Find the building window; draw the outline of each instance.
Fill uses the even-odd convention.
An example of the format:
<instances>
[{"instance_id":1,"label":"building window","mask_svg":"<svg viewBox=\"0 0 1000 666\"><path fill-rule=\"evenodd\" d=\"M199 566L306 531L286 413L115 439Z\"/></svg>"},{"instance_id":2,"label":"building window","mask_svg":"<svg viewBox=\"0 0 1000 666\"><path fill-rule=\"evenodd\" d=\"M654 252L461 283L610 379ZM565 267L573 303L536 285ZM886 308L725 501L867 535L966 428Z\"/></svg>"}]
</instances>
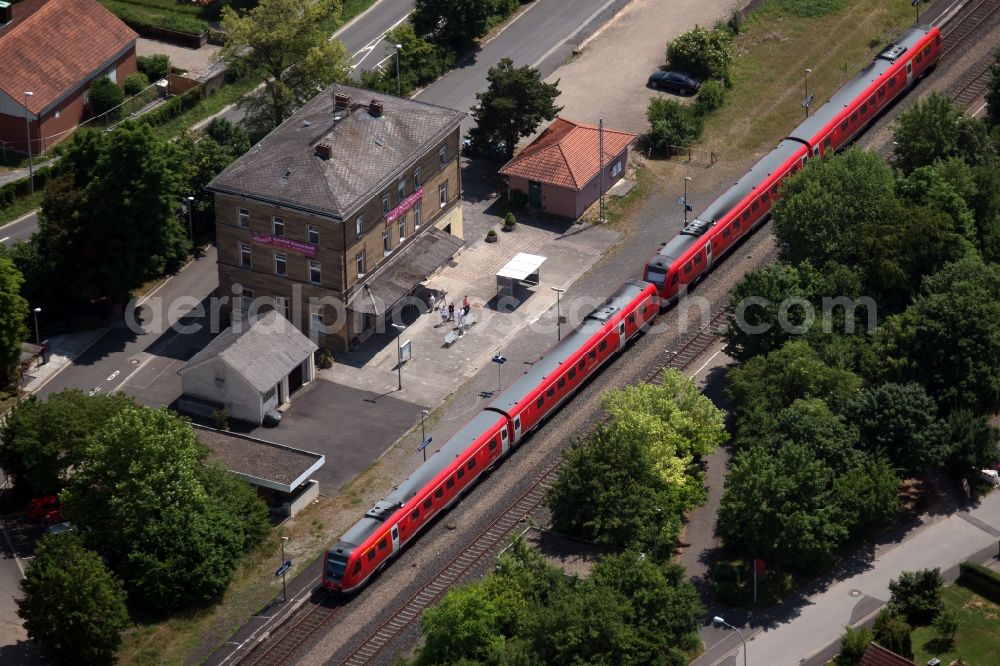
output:
<instances>
[{"instance_id":1,"label":"building window","mask_svg":"<svg viewBox=\"0 0 1000 666\"><path fill-rule=\"evenodd\" d=\"M319 261L308 261L309 267L309 282L316 285L322 285L321 272L321 265Z\"/></svg>"},{"instance_id":2,"label":"building window","mask_svg":"<svg viewBox=\"0 0 1000 666\"><path fill-rule=\"evenodd\" d=\"M277 217L272 217L272 227L273 235L277 237L283 237L285 234L285 226L283 218Z\"/></svg>"},{"instance_id":3,"label":"building window","mask_svg":"<svg viewBox=\"0 0 1000 666\"><path fill-rule=\"evenodd\" d=\"M416 191L422 184L420 168L416 167L413 174L414 184L414 191Z\"/></svg>"},{"instance_id":4,"label":"building window","mask_svg":"<svg viewBox=\"0 0 1000 666\"><path fill-rule=\"evenodd\" d=\"M356 262L357 274L358 278L364 277L365 271L365 256L364 252L360 252L356 254Z\"/></svg>"},{"instance_id":5,"label":"building window","mask_svg":"<svg viewBox=\"0 0 1000 666\"><path fill-rule=\"evenodd\" d=\"M238 211L238 226L242 228L250 228L250 213L249 209L239 208Z\"/></svg>"},{"instance_id":6,"label":"building window","mask_svg":"<svg viewBox=\"0 0 1000 666\"><path fill-rule=\"evenodd\" d=\"M406 222L407 216L405 213L399 220L398 226L399 236L399 241L401 244L406 237Z\"/></svg>"},{"instance_id":7,"label":"building window","mask_svg":"<svg viewBox=\"0 0 1000 666\"><path fill-rule=\"evenodd\" d=\"M418 201L413 210L414 214L414 230L420 230L422 213L421 208L421 201Z\"/></svg>"},{"instance_id":8,"label":"building window","mask_svg":"<svg viewBox=\"0 0 1000 666\"><path fill-rule=\"evenodd\" d=\"M439 185L439 206L442 208L446 206L448 202L448 190L447 181Z\"/></svg>"},{"instance_id":9,"label":"building window","mask_svg":"<svg viewBox=\"0 0 1000 666\"><path fill-rule=\"evenodd\" d=\"M215 372L215 381L218 383L225 383L225 367L221 363L214 366Z\"/></svg>"},{"instance_id":10,"label":"building window","mask_svg":"<svg viewBox=\"0 0 1000 666\"><path fill-rule=\"evenodd\" d=\"M382 204L383 214L388 214L390 207L390 194L385 194L382 200Z\"/></svg>"},{"instance_id":11,"label":"building window","mask_svg":"<svg viewBox=\"0 0 1000 666\"><path fill-rule=\"evenodd\" d=\"M612 165L611 176L614 177L618 176L622 171L622 165L621 160L618 160Z\"/></svg>"},{"instance_id":12,"label":"building window","mask_svg":"<svg viewBox=\"0 0 1000 666\"><path fill-rule=\"evenodd\" d=\"M356 234L360 239L364 234L364 220L363 215L356 218Z\"/></svg>"},{"instance_id":13,"label":"building window","mask_svg":"<svg viewBox=\"0 0 1000 666\"><path fill-rule=\"evenodd\" d=\"M290 320L290 312L289 299L286 297L280 297L276 296L274 299L274 304L275 310L283 315L286 319Z\"/></svg>"},{"instance_id":14,"label":"building window","mask_svg":"<svg viewBox=\"0 0 1000 666\"><path fill-rule=\"evenodd\" d=\"M398 182L397 188L398 202L402 203L406 195L406 182L404 178Z\"/></svg>"},{"instance_id":15,"label":"building window","mask_svg":"<svg viewBox=\"0 0 1000 666\"><path fill-rule=\"evenodd\" d=\"M310 313L310 337L316 338L323 332L324 322L324 318L321 310L315 310Z\"/></svg>"},{"instance_id":16,"label":"building window","mask_svg":"<svg viewBox=\"0 0 1000 666\"><path fill-rule=\"evenodd\" d=\"M390 255L392 251L391 229L386 229L382 234L384 254L386 256Z\"/></svg>"},{"instance_id":17,"label":"building window","mask_svg":"<svg viewBox=\"0 0 1000 666\"><path fill-rule=\"evenodd\" d=\"M254 297L254 292L250 289L246 289L244 288L241 293L240 311L245 317L251 310Z\"/></svg>"},{"instance_id":18,"label":"building window","mask_svg":"<svg viewBox=\"0 0 1000 666\"><path fill-rule=\"evenodd\" d=\"M252 270L252 253L250 244L239 242L240 250L240 267L247 270Z\"/></svg>"},{"instance_id":19,"label":"building window","mask_svg":"<svg viewBox=\"0 0 1000 666\"><path fill-rule=\"evenodd\" d=\"M287 256L285 252L274 252L274 268L276 276L286 276Z\"/></svg>"},{"instance_id":20,"label":"building window","mask_svg":"<svg viewBox=\"0 0 1000 666\"><path fill-rule=\"evenodd\" d=\"M308 242L312 244L317 245L320 243L319 228L314 225L308 225Z\"/></svg>"},{"instance_id":21,"label":"building window","mask_svg":"<svg viewBox=\"0 0 1000 666\"><path fill-rule=\"evenodd\" d=\"M439 150L439 166L442 170L446 166L447 162L447 154L446 145L442 145Z\"/></svg>"}]
</instances>

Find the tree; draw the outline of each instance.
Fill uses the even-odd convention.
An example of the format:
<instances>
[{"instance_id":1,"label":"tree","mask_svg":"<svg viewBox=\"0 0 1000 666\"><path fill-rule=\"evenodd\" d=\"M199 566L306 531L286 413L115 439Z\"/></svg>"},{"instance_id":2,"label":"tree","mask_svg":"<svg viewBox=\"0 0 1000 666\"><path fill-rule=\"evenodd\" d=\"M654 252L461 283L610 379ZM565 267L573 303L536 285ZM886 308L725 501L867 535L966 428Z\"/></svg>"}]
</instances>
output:
<instances>
[{"instance_id":1,"label":"tree","mask_svg":"<svg viewBox=\"0 0 1000 666\"><path fill-rule=\"evenodd\" d=\"M889 606L898 612L911 624L924 624L933 620L943 607L941 593L944 583L939 568L916 571L903 571L897 579L889 581L890 596Z\"/></svg>"},{"instance_id":2,"label":"tree","mask_svg":"<svg viewBox=\"0 0 1000 666\"><path fill-rule=\"evenodd\" d=\"M133 289L152 278L179 267L189 248L186 231L178 222L175 215L182 186L180 163L182 159L176 148L156 136L148 125L126 123L110 134L84 132L76 134L57 166L58 175L45 186L37 243L41 254L55 259L64 289L72 297L86 301L106 298L110 307L122 304Z\"/></svg>"},{"instance_id":3,"label":"tree","mask_svg":"<svg viewBox=\"0 0 1000 666\"><path fill-rule=\"evenodd\" d=\"M489 147L501 146L507 160L512 156L519 138L531 135L543 121L551 121L562 108L554 105L555 98L560 94L557 81L551 84L543 82L537 69L527 66L515 68L510 58L504 58L495 66L490 68L487 75L489 86L485 93L475 93L479 104L471 109L476 125L469 133L474 149L488 151Z\"/></svg>"},{"instance_id":4,"label":"tree","mask_svg":"<svg viewBox=\"0 0 1000 666\"><path fill-rule=\"evenodd\" d=\"M811 160L800 173L784 182L781 196L774 204L773 213L775 233L779 239L781 259L794 265L807 260L820 270L827 261L834 260L849 264L844 258L852 252L849 244L844 242L844 232L857 225L876 222L888 218L895 200L892 171L878 155L852 148L843 153L821 160Z\"/></svg>"},{"instance_id":5,"label":"tree","mask_svg":"<svg viewBox=\"0 0 1000 666\"><path fill-rule=\"evenodd\" d=\"M965 475L974 469L994 468L1000 459L996 443L1000 436L996 429L991 426L986 416L974 414L969 409L957 409L948 416L946 424L947 441L946 452L943 456L944 464L947 470L955 475Z\"/></svg>"},{"instance_id":6,"label":"tree","mask_svg":"<svg viewBox=\"0 0 1000 666\"><path fill-rule=\"evenodd\" d=\"M652 97L647 110L647 118L650 124L648 139L651 146L658 150L667 150L671 147L681 147L689 145L698 139L702 131L703 125L703 119L693 111L691 107L673 100L657 97Z\"/></svg>"},{"instance_id":7,"label":"tree","mask_svg":"<svg viewBox=\"0 0 1000 666\"><path fill-rule=\"evenodd\" d=\"M490 24L490 19L496 12L497 4L496 0L416 0L413 12L410 17L410 21L418 35L430 35L434 41L460 51L469 47L474 40L486 34Z\"/></svg>"},{"instance_id":8,"label":"tree","mask_svg":"<svg viewBox=\"0 0 1000 666\"><path fill-rule=\"evenodd\" d=\"M237 125L222 117L214 117L204 129L205 135L213 140L218 144L230 150L234 157L239 157L249 151L251 144L249 134L241 125Z\"/></svg>"},{"instance_id":9,"label":"tree","mask_svg":"<svg viewBox=\"0 0 1000 666\"><path fill-rule=\"evenodd\" d=\"M729 30L711 29L697 26L668 43L666 53L666 58L672 68L681 70L701 80L710 79L717 79L729 84L731 68L734 60L732 49L732 34Z\"/></svg>"},{"instance_id":10,"label":"tree","mask_svg":"<svg viewBox=\"0 0 1000 666\"><path fill-rule=\"evenodd\" d=\"M940 465L946 454L943 444L947 439L946 424L938 419L936 404L918 383L897 384L891 382L863 389L848 405L846 412L848 420L859 428L862 441L867 450L884 452L899 468L912 473L919 473Z\"/></svg>"},{"instance_id":11,"label":"tree","mask_svg":"<svg viewBox=\"0 0 1000 666\"><path fill-rule=\"evenodd\" d=\"M148 77L141 72L135 72L124 79L123 86L123 92L130 97L137 95L147 88L150 84Z\"/></svg>"},{"instance_id":12,"label":"tree","mask_svg":"<svg viewBox=\"0 0 1000 666\"><path fill-rule=\"evenodd\" d=\"M944 172L950 169L954 171L955 158L950 158L946 167L943 160L933 166L919 167L897 181L897 195L915 204L929 207L947 214L953 221L951 231L973 243L977 240L975 219L956 183L952 182L945 178ZM966 187L974 187L973 183L966 183Z\"/></svg>"},{"instance_id":13,"label":"tree","mask_svg":"<svg viewBox=\"0 0 1000 666\"><path fill-rule=\"evenodd\" d=\"M122 584L105 566L97 554L85 548L78 537L70 533L42 537L38 543L35 558L21 583L23 598L17 600L18 610L30 638L46 645L60 661L67 663L112 663L115 652L121 643L120 634L129 622L125 601L126 597Z\"/></svg>"},{"instance_id":14,"label":"tree","mask_svg":"<svg viewBox=\"0 0 1000 666\"><path fill-rule=\"evenodd\" d=\"M842 637L840 651L836 661L837 666L857 666L873 640L874 636L871 630L865 627L860 627L856 629L850 626L845 626L845 635Z\"/></svg>"},{"instance_id":15,"label":"tree","mask_svg":"<svg viewBox=\"0 0 1000 666\"><path fill-rule=\"evenodd\" d=\"M894 164L907 173L920 167L931 165L937 160L959 155L960 120L963 116L963 110L953 104L948 97L940 93L933 93L926 98L916 102L899 116L894 135Z\"/></svg>"},{"instance_id":16,"label":"tree","mask_svg":"<svg viewBox=\"0 0 1000 666\"><path fill-rule=\"evenodd\" d=\"M1000 170L992 165L979 165L972 168L972 175L975 185L975 193L970 196L969 205L973 210L977 225L978 245L981 254L985 262L992 263L1000 263Z\"/></svg>"},{"instance_id":17,"label":"tree","mask_svg":"<svg viewBox=\"0 0 1000 666\"><path fill-rule=\"evenodd\" d=\"M220 54L234 70L261 76L263 91L259 94L248 95L241 103L247 114L244 123L253 135L265 134L282 122L320 91L335 82L348 80L349 64L346 50L341 40L330 40L323 26L323 20L339 17L341 6L340 0L261 0L257 6L242 14L228 6L222 10L222 25L227 40Z\"/></svg>"},{"instance_id":18,"label":"tree","mask_svg":"<svg viewBox=\"0 0 1000 666\"><path fill-rule=\"evenodd\" d=\"M24 278L12 260L0 255L0 380L10 380L14 368L20 359L21 343L27 336L27 328L25 323L29 310L29 304L20 294Z\"/></svg>"},{"instance_id":19,"label":"tree","mask_svg":"<svg viewBox=\"0 0 1000 666\"><path fill-rule=\"evenodd\" d=\"M913 658L911 635L911 626L891 608L884 608L876 617L873 629L874 641L883 647L909 659Z\"/></svg>"},{"instance_id":20,"label":"tree","mask_svg":"<svg viewBox=\"0 0 1000 666\"><path fill-rule=\"evenodd\" d=\"M229 513L237 518L242 527L243 539L242 550L245 551L262 542L271 531L268 509L255 490L250 484L240 479L216 463L204 463L198 467L198 474L201 482L209 496L215 499L218 505L227 509Z\"/></svg>"},{"instance_id":21,"label":"tree","mask_svg":"<svg viewBox=\"0 0 1000 666\"><path fill-rule=\"evenodd\" d=\"M83 528L87 542L108 557L111 567L120 574L137 605L159 612L169 612L185 605L205 603L220 594L229 583L244 543L244 531L238 517L212 497L201 482L199 466L205 451L188 424L165 410L129 407L114 416L90 438L85 461L75 473L63 495L67 518Z\"/></svg>"},{"instance_id":22,"label":"tree","mask_svg":"<svg viewBox=\"0 0 1000 666\"><path fill-rule=\"evenodd\" d=\"M482 582L456 587L447 593L439 605L429 608L420 619L425 639L417 664L447 664L466 660L481 662L502 649L505 637L498 632L499 610Z\"/></svg>"},{"instance_id":23,"label":"tree","mask_svg":"<svg viewBox=\"0 0 1000 666\"><path fill-rule=\"evenodd\" d=\"M959 627L960 623L958 614L956 610L950 607L944 607L938 614L933 621L933 625L939 636L943 639L950 642L953 641Z\"/></svg>"},{"instance_id":24,"label":"tree","mask_svg":"<svg viewBox=\"0 0 1000 666\"><path fill-rule=\"evenodd\" d=\"M89 87L88 95L92 116L100 116L110 111L115 110L108 118L112 119L118 117L120 113L119 106L124 102L124 94L120 88L105 75L94 80Z\"/></svg>"},{"instance_id":25,"label":"tree","mask_svg":"<svg viewBox=\"0 0 1000 666\"><path fill-rule=\"evenodd\" d=\"M48 396L47 402L43 402L32 396L15 406L0 429L0 466L14 478L16 489L24 495L42 495L58 493L66 483L69 471L84 463L87 438L117 413L134 404L131 398L123 394L89 396L77 389L68 389Z\"/></svg>"},{"instance_id":26,"label":"tree","mask_svg":"<svg viewBox=\"0 0 1000 666\"><path fill-rule=\"evenodd\" d=\"M169 56L165 54L153 54L148 56L137 56L137 65L138 71L146 75L149 81L158 81L168 76L170 67Z\"/></svg>"},{"instance_id":27,"label":"tree","mask_svg":"<svg viewBox=\"0 0 1000 666\"><path fill-rule=\"evenodd\" d=\"M993 122L1000 121L1000 49L994 55L995 61L990 68L990 78L987 87L986 98L988 115Z\"/></svg>"}]
</instances>

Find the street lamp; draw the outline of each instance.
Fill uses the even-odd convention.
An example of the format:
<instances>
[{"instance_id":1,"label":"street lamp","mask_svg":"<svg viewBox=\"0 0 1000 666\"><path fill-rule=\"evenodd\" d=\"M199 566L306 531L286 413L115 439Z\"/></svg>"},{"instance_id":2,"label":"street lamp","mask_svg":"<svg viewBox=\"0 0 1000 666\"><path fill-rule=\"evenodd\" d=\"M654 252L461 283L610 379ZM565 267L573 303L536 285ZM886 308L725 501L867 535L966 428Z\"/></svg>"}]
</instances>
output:
<instances>
[{"instance_id":1,"label":"street lamp","mask_svg":"<svg viewBox=\"0 0 1000 666\"><path fill-rule=\"evenodd\" d=\"M804 70L805 96L805 100L803 104L805 111L805 117L808 118L809 114L809 108L811 101L809 93L808 82L808 76L812 71L809 67Z\"/></svg>"},{"instance_id":2,"label":"street lamp","mask_svg":"<svg viewBox=\"0 0 1000 666\"><path fill-rule=\"evenodd\" d=\"M424 428L425 418L429 413L429 410L421 410L421 425L422 445L423 459L426 463L426 445L427 441Z\"/></svg>"},{"instance_id":3,"label":"street lamp","mask_svg":"<svg viewBox=\"0 0 1000 666\"><path fill-rule=\"evenodd\" d=\"M38 324L38 314L42 309L39 307L35 307L33 310L34 315L34 319L36 339L36 345L40 345L40 334Z\"/></svg>"},{"instance_id":4,"label":"street lamp","mask_svg":"<svg viewBox=\"0 0 1000 666\"><path fill-rule=\"evenodd\" d=\"M194 196L188 196L183 198L186 200L186 206L188 215L189 237L193 245L193 235L192 214L192 210L195 198Z\"/></svg>"},{"instance_id":5,"label":"street lamp","mask_svg":"<svg viewBox=\"0 0 1000 666\"><path fill-rule=\"evenodd\" d=\"M688 201L688 183L693 179L690 177L684 177L684 200L683 204L684 210L684 226L687 227L687 214L690 208Z\"/></svg>"},{"instance_id":6,"label":"street lamp","mask_svg":"<svg viewBox=\"0 0 1000 666\"><path fill-rule=\"evenodd\" d=\"M391 326L397 330L397 362L398 384L398 390L402 391L401 372L402 362L400 340L401 332L407 328L403 325L392 323Z\"/></svg>"},{"instance_id":7,"label":"street lamp","mask_svg":"<svg viewBox=\"0 0 1000 666\"><path fill-rule=\"evenodd\" d=\"M741 631L736 627L728 623L721 616L716 616L712 619L714 623L726 626L737 632L743 644L743 656L744 666L747 664L747 655L746 642Z\"/></svg>"},{"instance_id":8,"label":"street lamp","mask_svg":"<svg viewBox=\"0 0 1000 666\"><path fill-rule=\"evenodd\" d=\"M29 190L32 195L34 194L33 179L33 165L31 144L28 99L35 94L31 91L26 91L23 93L25 102L25 116L27 143L27 147L29 163Z\"/></svg>"},{"instance_id":9,"label":"street lamp","mask_svg":"<svg viewBox=\"0 0 1000 666\"><path fill-rule=\"evenodd\" d=\"M560 306L561 294L565 292L565 290L560 288L554 287L549 287L557 293L557 340L561 340L561 319Z\"/></svg>"},{"instance_id":10,"label":"street lamp","mask_svg":"<svg viewBox=\"0 0 1000 666\"><path fill-rule=\"evenodd\" d=\"M402 47L402 45L398 43L394 45L395 51L396 78L397 80L397 95L401 94L400 74L399 57Z\"/></svg>"},{"instance_id":11,"label":"street lamp","mask_svg":"<svg viewBox=\"0 0 1000 666\"><path fill-rule=\"evenodd\" d=\"M285 543L289 538L285 536L280 537L281 549L282 574L283 594L283 602L287 602L287 592L285 572L287 571L285 555L285 548L284 550Z\"/></svg>"}]
</instances>

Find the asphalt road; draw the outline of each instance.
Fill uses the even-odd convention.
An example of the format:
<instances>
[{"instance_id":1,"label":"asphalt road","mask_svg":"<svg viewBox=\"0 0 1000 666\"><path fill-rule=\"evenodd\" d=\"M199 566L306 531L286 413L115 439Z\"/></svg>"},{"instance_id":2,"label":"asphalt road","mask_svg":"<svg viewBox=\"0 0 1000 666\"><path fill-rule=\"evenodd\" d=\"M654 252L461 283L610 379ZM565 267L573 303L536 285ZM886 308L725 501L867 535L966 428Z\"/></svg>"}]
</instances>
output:
<instances>
[{"instance_id":1,"label":"asphalt road","mask_svg":"<svg viewBox=\"0 0 1000 666\"><path fill-rule=\"evenodd\" d=\"M0 243L9 246L19 242L27 240L36 229L38 224L37 210L5 225L0 228Z\"/></svg>"}]
</instances>

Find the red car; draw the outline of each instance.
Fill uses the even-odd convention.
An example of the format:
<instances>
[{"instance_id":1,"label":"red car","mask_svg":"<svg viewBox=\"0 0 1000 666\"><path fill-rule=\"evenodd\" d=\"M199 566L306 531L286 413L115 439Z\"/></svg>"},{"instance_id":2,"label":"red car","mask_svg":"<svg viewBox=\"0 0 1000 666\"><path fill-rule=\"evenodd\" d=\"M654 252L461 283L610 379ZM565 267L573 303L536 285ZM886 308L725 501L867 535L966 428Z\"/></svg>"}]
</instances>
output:
<instances>
[{"instance_id":1,"label":"red car","mask_svg":"<svg viewBox=\"0 0 1000 666\"><path fill-rule=\"evenodd\" d=\"M47 496L37 497L30 500L26 513L28 518L35 521L41 520L54 511L61 512L62 506L56 495L45 495Z\"/></svg>"}]
</instances>

